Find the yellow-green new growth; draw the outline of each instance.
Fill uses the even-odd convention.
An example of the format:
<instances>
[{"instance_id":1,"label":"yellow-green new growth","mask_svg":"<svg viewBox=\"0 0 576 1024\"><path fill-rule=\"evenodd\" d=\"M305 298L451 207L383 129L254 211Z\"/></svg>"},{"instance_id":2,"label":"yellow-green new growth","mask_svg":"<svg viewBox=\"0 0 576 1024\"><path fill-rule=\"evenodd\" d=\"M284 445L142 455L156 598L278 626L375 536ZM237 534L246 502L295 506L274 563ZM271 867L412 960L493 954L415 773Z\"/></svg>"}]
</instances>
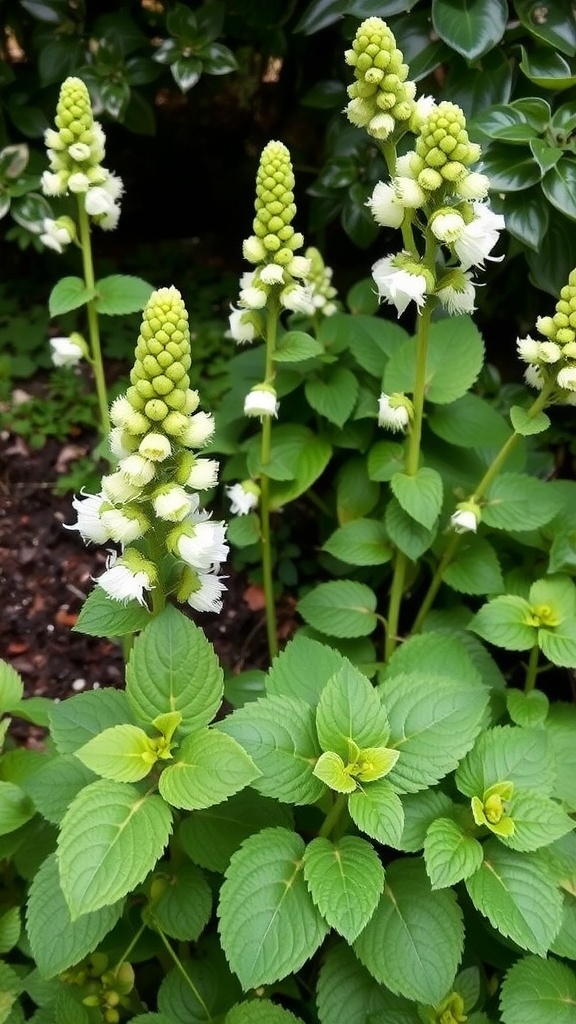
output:
<instances>
[{"instance_id":1,"label":"yellow-green new growth","mask_svg":"<svg viewBox=\"0 0 576 1024\"><path fill-rule=\"evenodd\" d=\"M466 169L480 158L481 149L478 145L470 142L467 131L465 115L458 105L445 101L434 107L422 123L416 145L416 152L422 163L420 174L426 169L439 176L437 187L444 182L455 183L466 174ZM430 188L430 184L421 182L423 187Z\"/></svg>"},{"instance_id":2,"label":"yellow-green new growth","mask_svg":"<svg viewBox=\"0 0 576 1024\"><path fill-rule=\"evenodd\" d=\"M303 236L295 231L291 224L296 212L294 200L294 176L289 152L286 146L278 141L270 141L262 152L256 179L255 218L253 222L254 236L246 240L244 247L245 255L252 263L271 262L281 267L289 267L295 251L303 245Z\"/></svg>"},{"instance_id":3,"label":"yellow-green new growth","mask_svg":"<svg viewBox=\"0 0 576 1024\"><path fill-rule=\"evenodd\" d=\"M104 156L104 137L101 127L94 120L88 89L82 79L71 77L66 79L61 88L55 118L56 130L48 129L45 134L51 173L46 171L42 178L44 193L52 195L61 195L68 191L79 193L86 192L91 186L100 185L108 178L108 172L99 165Z\"/></svg>"},{"instance_id":4,"label":"yellow-green new growth","mask_svg":"<svg viewBox=\"0 0 576 1024\"><path fill-rule=\"evenodd\" d=\"M365 20L359 27L351 48L345 52L345 61L354 68L355 81L347 89L350 100L345 111L352 124L364 128L373 137L385 141L390 137L398 125L405 129L414 111L415 82L408 81L409 67L404 63L402 51L397 47L395 37L384 21L376 16Z\"/></svg>"}]
</instances>

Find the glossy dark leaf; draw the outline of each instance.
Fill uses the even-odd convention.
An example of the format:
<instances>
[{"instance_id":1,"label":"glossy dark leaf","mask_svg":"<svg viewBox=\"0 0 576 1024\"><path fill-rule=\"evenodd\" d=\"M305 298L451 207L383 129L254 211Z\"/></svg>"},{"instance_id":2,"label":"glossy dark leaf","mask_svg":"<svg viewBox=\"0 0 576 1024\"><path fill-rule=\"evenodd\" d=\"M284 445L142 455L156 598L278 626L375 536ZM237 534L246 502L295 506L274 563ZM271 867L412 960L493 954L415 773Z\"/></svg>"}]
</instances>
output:
<instances>
[{"instance_id":1,"label":"glossy dark leaf","mask_svg":"<svg viewBox=\"0 0 576 1024\"><path fill-rule=\"evenodd\" d=\"M550 212L549 227L543 238L538 252L526 251L526 258L530 271L530 278L534 286L551 294L556 300L561 288L565 285L569 275L576 264L576 232L568 228L568 223L565 217L552 208Z\"/></svg>"},{"instance_id":2,"label":"glossy dark leaf","mask_svg":"<svg viewBox=\"0 0 576 1024\"><path fill-rule=\"evenodd\" d=\"M505 192L522 190L530 187L538 182L541 176L539 167L529 150L518 147L513 148L496 143L482 156L481 169L490 178L492 190Z\"/></svg>"},{"instance_id":3,"label":"glossy dark leaf","mask_svg":"<svg viewBox=\"0 0 576 1024\"><path fill-rule=\"evenodd\" d=\"M542 182L542 189L550 203L566 217L576 221L576 162L568 157L564 157L546 174Z\"/></svg>"},{"instance_id":4,"label":"glossy dark leaf","mask_svg":"<svg viewBox=\"0 0 576 1024\"><path fill-rule=\"evenodd\" d=\"M558 91L566 89L576 84L576 65L574 60L567 60L559 54L543 49L528 53L525 48L521 47L522 58L520 62L520 68L529 80L540 87Z\"/></svg>"},{"instance_id":5,"label":"glossy dark leaf","mask_svg":"<svg viewBox=\"0 0 576 1024\"><path fill-rule=\"evenodd\" d=\"M533 187L519 192L507 194L503 207L507 230L516 238L534 251L538 251L548 228L549 218L549 208L538 185Z\"/></svg>"},{"instance_id":6,"label":"glossy dark leaf","mask_svg":"<svg viewBox=\"0 0 576 1024\"><path fill-rule=\"evenodd\" d=\"M556 0L552 3L542 4L535 3L534 0L515 0L514 7L521 22L535 38L553 49L572 57L576 52L576 23L574 19L574 11L571 0Z\"/></svg>"},{"instance_id":7,"label":"glossy dark leaf","mask_svg":"<svg viewBox=\"0 0 576 1024\"><path fill-rule=\"evenodd\" d=\"M315 33L339 20L346 13L348 6L346 0L315 0L309 6L300 19L297 24L294 31L304 33L310 35Z\"/></svg>"},{"instance_id":8,"label":"glossy dark leaf","mask_svg":"<svg viewBox=\"0 0 576 1024\"><path fill-rule=\"evenodd\" d=\"M491 50L503 37L508 16L508 6L505 0L432 0L432 23L436 32L451 48L468 60L475 60Z\"/></svg>"}]
</instances>

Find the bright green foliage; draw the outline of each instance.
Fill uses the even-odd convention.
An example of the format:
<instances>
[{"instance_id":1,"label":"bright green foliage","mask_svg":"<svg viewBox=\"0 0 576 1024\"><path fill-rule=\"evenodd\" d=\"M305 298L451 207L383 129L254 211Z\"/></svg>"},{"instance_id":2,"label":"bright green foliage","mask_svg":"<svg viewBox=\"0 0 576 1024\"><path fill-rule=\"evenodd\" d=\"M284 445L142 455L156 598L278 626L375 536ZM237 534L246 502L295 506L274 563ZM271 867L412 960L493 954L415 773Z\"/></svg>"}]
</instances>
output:
<instances>
[{"instance_id":1,"label":"bright green foliage","mask_svg":"<svg viewBox=\"0 0 576 1024\"><path fill-rule=\"evenodd\" d=\"M329 925L351 944L370 919L378 903L384 884L384 870L378 857L371 845L362 839L352 836L345 836L335 844L321 837L315 839L307 846L304 856L304 874L312 899Z\"/></svg>"},{"instance_id":2,"label":"bright green foliage","mask_svg":"<svg viewBox=\"0 0 576 1024\"><path fill-rule=\"evenodd\" d=\"M190 810L198 810L217 804L231 796L257 778L259 771L244 749L231 737L212 729L206 728L194 732L184 738L172 763L162 773L159 782L159 790L164 799L173 806Z\"/></svg>"},{"instance_id":3,"label":"bright green foliage","mask_svg":"<svg viewBox=\"0 0 576 1024\"><path fill-rule=\"evenodd\" d=\"M304 842L296 834L280 828L266 829L246 840L238 852L232 857L220 895L219 913L222 944L231 967L238 976L245 990L276 981L298 969L317 949L328 929L309 893L303 875Z\"/></svg>"},{"instance_id":4,"label":"bright green foliage","mask_svg":"<svg viewBox=\"0 0 576 1024\"><path fill-rule=\"evenodd\" d=\"M527 956L520 960L508 971L502 987L500 1002L503 1024L541 1024L546 1020L553 1021L557 1024L572 1024L576 1018L576 976L569 966L552 959L544 961L534 956Z\"/></svg>"},{"instance_id":5,"label":"bright green foliage","mask_svg":"<svg viewBox=\"0 0 576 1024\"><path fill-rule=\"evenodd\" d=\"M25 792L18 786L11 782L5 781L0 781L0 836L4 836L18 829L33 817L35 810L31 801Z\"/></svg>"},{"instance_id":6,"label":"bright green foliage","mask_svg":"<svg viewBox=\"0 0 576 1024\"><path fill-rule=\"evenodd\" d=\"M249 1000L234 1007L227 1013L224 1024L302 1024L302 1019L280 1006L265 999L260 1000Z\"/></svg>"},{"instance_id":7,"label":"bright green foliage","mask_svg":"<svg viewBox=\"0 0 576 1024\"><path fill-rule=\"evenodd\" d=\"M244 840L264 827L283 826L289 830L293 825L293 815L288 807L251 790L238 793L219 804L185 817L180 825L178 836L185 852L193 862L209 870L224 873L231 857Z\"/></svg>"},{"instance_id":8,"label":"bright green foliage","mask_svg":"<svg viewBox=\"0 0 576 1024\"><path fill-rule=\"evenodd\" d=\"M402 833L404 822L404 816L402 804L393 787L385 778L368 786L356 789L350 796L348 802L348 809L351 817L359 829L382 844L397 847Z\"/></svg>"},{"instance_id":9,"label":"bright green foliage","mask_svg":"<svg viewBox=\"0 0 576 1024\"><path fill-rule=\"evenodd\" d=\"M376 621L374 613L376 605L376 597L372 590L364 584L353 581L335 581L321 584L309 593L299 602L298 609L305 621L321 632L335 637L350 638L369 635L373 631Z\"/></svg>"},{"instance_id":10,"label":"bright green foliage","mask_svg":"<svg viewBox=\"0 0 576 1024\"><path fill-rule=\"evenodd\" d=\"M201 871L193 865L185 863L177 867L160 863L156 868L150 888L150 902L145 913L147 918L167 935L180 940L197 940L210 919L212 906L212 896L210 888Z\"/></svg>"},{"instance_id":11,"label":"bright green foliage","mask_svg":"<svg viewBox=\"0 0 576 1024\"><path fill-rule=\"evenodd\" d=\"M392 490L402 509L414 520L427 529L431 529L435 522L441 510L443 493L441 476L434 470L426 467L421 467L415 475L411 476L404 473L397 473L393 475L390 482Z\"/></svg>"},{"instance_id":12,"label":"bright green foliage","mask_svg":"<svg viewBox=\"0 0 576 1024\"><path fill-rule=\"evenodd\" d=\"M374 1020L387 1019L399 1024L419 1024L419 1017L413 1003L402 997L394 995L374 978L359 961L347 945L340 943L331 947L327 953L319 973L317 988L317 1006L321 1024L364 1024L368 1020Z\"/></svg>"},{"instance_id":13,"label":"bright green foliage","mask_svg":"<svg viewBox=\"0 0 576 1024\"><path fill-rule=\"evenodd\" d=\"M518 596L508 595L494 598L477 613L471 625L474 630L487 641L510 650L528 650L537 644L548 659L554 664L569 667L576 665L576 587L567 577L558 576L536 581L530 589L528 600Z\"/></svg>"},{"instance_id":14,"label":"bright green foliage","mask_svg":"<svg viewBox=\"0 0 576 1024\"><path fill-rule=\"evenodd\" d=\"M341 669L333 675L322 692L316 714L316 723L319 740L323 750L335 751L343 759L348 759L350 740L360 748L373 747L384 747L390 735L390 728L386 712L377 692L366 677L345 660Z\"/></svg>"},{"instance_id":15,"label":"bright green foliage","mask_svg":"<svg viewBox=\"0 0 576 1024\"><path fill-rule=\"evenodd\" d=\"M121 782L136 782L147 776L159 756L153 740L143 730L136 726L126 724L116 726L99 734L77 751L76 755L82 763L96 774L108 779Z\"/></svg>"},{"instance_id":16,"label":"bright green foliage","mask_svg":"<svg viewBox=\"0 0 576 1024\"><path fill-rule=\"evenodd\" d=\"M384 526L380 521L371 519L352 520L338 528L324 544L324 549L337 558L352 565L380 565L390 560L392 556L392 551L388 542Z\"/></svg>"},{"instance_id":17,"label":"bright green foliage","mask_svg":"<svg viewBox=\"0 0 576 1024\"><path fill-rule=\"evenodd\" d=\"M506 704L508 713L514 724L525 727L537 726L543 723L548 715L549 701L545 694L539 690L533 690L527 693L511 688L506 692Z\"/></svg>"},{"instance_id":18,"label":"bright green foliage","mask_svg":"<svg viewBox=\"0 0 576 1024\"><path fill-rule=\"evenodd\" d=\"M424 856L427 872L433 889L444 888L464 879L475 872L481 864L483 856L482 846L476 839L469 835L454 821L448 818L438 818L429 826L424 843Z\"/></svg>"},{"instance_id":19,"label":"bright green foliage","mask_svg":"<svg viewBox=\"0 0 576 1024\"><path fill-rule=\"evenodd\" d=\"M546 731L533 729L527 730L509 726L498 726L482 734L472 750L457 769L456 782L460 791L468 796L480 795L489 787L500 781L509 780L519 790L530 789L547 795L551 794L555 773L555 767Z\"/></svg>"},{"instance_id":20,"label":"bright green foliage","mask_svg":"<svg viewBox=\"0 0 576 1024\"><path fill-rule=\"evenodd\" d=\"M19 939L22 925L20 911L18 907L12 907L0 916L0 953L4 954L9 951L15 946Z\"/></svg>"},{"instance_id":21,"label":"bright green foliage","mask_svg":"<svg viewBox=\"0 0 576 1024\"><path fill-rule=\"evenodd\" d=\"M449 404L464 396L477 378L482 366L484 355L484 345L480 334L471 319L467 315L443 319L431 326L426 367L426 396L431 403L442 405ZM384 376L384 388L388 393L412 391L416 362L416 339L410 339L405 345L398 346L388 362ZM458 361L454 361L454 352L457 347Z\"/></svg>"}]
</instances>

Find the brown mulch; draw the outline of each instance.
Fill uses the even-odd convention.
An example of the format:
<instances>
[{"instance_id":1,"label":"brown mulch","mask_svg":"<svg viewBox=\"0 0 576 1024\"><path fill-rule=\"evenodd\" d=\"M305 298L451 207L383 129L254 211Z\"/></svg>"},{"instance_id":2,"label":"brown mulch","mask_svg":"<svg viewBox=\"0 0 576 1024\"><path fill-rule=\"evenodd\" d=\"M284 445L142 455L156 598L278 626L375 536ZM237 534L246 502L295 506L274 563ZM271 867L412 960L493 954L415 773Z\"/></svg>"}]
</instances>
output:
<instances>
[{"instance_id":1,"label":"brown mulch","mask_svg":"<svg viewBox=\"0 0 576 1024\"><path fill-rule=\"evenodd\" d=\"M88 688L123 685L124 669L121 649L108 639L93 637L72 631L84 599L105 567L106 551L93 545L86 546L76 531L67 531L63 526L77 520L71 503L72 496L60 497L54 493L54 482L66 466L60 443L49 441L40 451L29 448L20 437L3 432L0 439L0 656L11 664L23 677L27 695L39 695L62 699ZM247 668L267 667L266 633L261 590L226 565L223 570L229 577L222 614L189 615L204 628L225 669L235 674ZM282 611L279 628L285 639L294 628L293 607L288 601ZM88 453L92 439L80 439L71 455Z\"/></svg>"}]
</instances>

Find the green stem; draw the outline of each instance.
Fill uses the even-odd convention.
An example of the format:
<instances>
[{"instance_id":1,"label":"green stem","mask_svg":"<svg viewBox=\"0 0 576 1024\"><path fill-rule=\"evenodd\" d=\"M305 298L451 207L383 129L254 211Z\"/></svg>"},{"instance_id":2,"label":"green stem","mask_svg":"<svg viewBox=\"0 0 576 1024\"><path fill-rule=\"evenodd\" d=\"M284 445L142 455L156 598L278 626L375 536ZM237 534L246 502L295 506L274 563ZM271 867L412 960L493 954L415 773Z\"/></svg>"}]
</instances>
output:
<instances>
[{"instance_id":1,"label":"green stem","mask_svg":"<svg viewBox=\"0 0 576 1024\"><path fill-rule=\"evenodd\" d=\"M194 995L206 1016L207 1021L212 1021L212 1015L206 1003L192 980L188 974L184 966L162 930L156 924L156 928L161 939L174 963Z\"/></svg>"},{"instance_id":2,"label":"green stem","mask_svg":"<svg viewBox=\"0 0 576 1024\"><path fill-rule=\"evenodd\" d=\"M91 360L96 387L102 433L105 438L110 433L110 424L108 408L108 398L102 358L97 310L93 299L87 302L87 317L89 341ZM79 239L81 248L84 279L86 288L93 291L95 287L95 279L92 254L89 218L83 204L82 197L78 196L78 205Z\"/></svg>"},{"instance_id":3,"label":"green stem","mask_svg":"<svg viewBox=\"0 0 576 1024\"><path fill-rule=\"evenodd\" d=\"M537 644L531 650L525 679L524 692L527 694L531 692L535 687L538 673L538 663L540 650Z\"/></svg>"},{"instance_id":4,"label":"green stem","mask_svg":"<svg viewBox=\"0 0 576 1024\"><path fill-rule=\"evenodd\" d=\"M264 468L269 464L271 455L271 435L272 425L270 415L263 418L261 439L260 502L260 526L263 582L268 645L270 658L274 658L278 653L276 613L274 594L273 565L270 522L269 478ZM275 374L273 358L275 350L278 319L278 301L270 298L268 306L266 349L265 382L273 385Z\"/></svg>"},{"instance_id":5,"label":"green stem","mask_svg":"<svg viewBox=\"0 0 576 1024\"><path fill-rule=\"evenodd\" d=\"M122 963L127 962L130 955L146 928L146 924L142 924L129 944L127 948L118 961L114 970L118 970Z\"/></svg>"},{"instance_id":6,"label":"green stem","mask_svg":"<svg viewBox=\"0 0 576 1024\"><path fill-rule=\"evenodd\" d=\"M342 793L338 795L326 817L324 822L318 834L319 837L326 838L330 834L337 823L341 815L347 806L347 795Z\"/></svg>"},{"instance_id":7,"label":"green stem","mask_svg":"<svg viewBox=\"0 0 576 1024\"><path fill-rule=\"evenodd\" d=\"M451 538L439 562L411 630L411 634L419 632L426 616L430 610L442 582L446 569L451 563L465 534L454 533ZM523 435L515 432L505 442L468 500L473 501L480 501ZM527 417L533 418L543 411L548 401L553 384L540 393L527 411Z\"/></svg>"}]
</instances>

